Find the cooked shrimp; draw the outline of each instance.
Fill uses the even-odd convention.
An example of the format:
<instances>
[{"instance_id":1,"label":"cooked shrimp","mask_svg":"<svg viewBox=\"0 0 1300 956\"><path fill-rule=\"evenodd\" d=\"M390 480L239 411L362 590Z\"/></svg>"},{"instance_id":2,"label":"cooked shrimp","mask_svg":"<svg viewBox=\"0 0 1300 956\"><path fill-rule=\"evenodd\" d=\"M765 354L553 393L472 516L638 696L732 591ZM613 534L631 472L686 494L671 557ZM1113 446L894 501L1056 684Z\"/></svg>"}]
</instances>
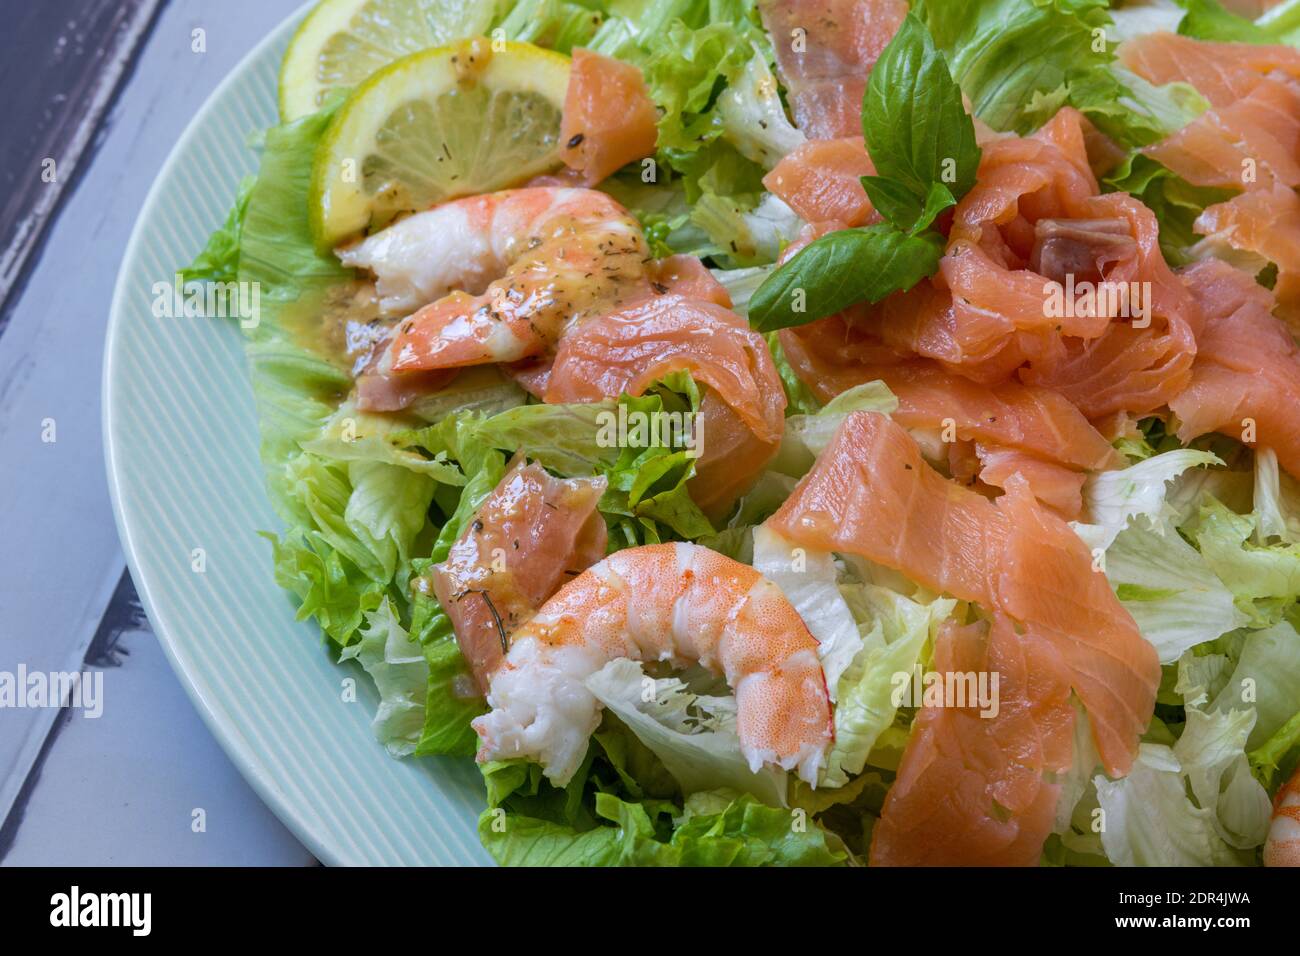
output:
<instances>
[{"instance_id":1,"label":"cooked shrimp","mask_svg":"<svg viewBox=\"0 0 1300 956\"><path fill-rule=\"evenodd\" d=\"M1269 867L1300 867L1300 767L1279 791L1275 799L1273 818L1263 850L1263 864Z\"/></svg>"},{"instance_id":2,"label":"cooked shrimp","mask_svg":"<svg viewBox=\"0 0 1300 956\"><path fill-rule=\"evenodd\" d=\"M639 224L607 194L585 189L542 187L503 191L454 201L407 218L337 255L346 265L373 270L385 313L398 316L419 309L399 322L388 351L391 370L398 373L516 361L545 353L567 327L587 315L603 313L649 291L648 250Z\"/></svg>"},{"instance_id":3,"label":"cooked shrimp","mask_svg":"<svg viewBox=\"0 0 1300 956\"><path fill-rule=\"evenodd\" d=\"M541 762L549 779L562 787L583 763L590 737L600 721L600 704L583 681L613 659L656 660L682 665L693 662L724 676L736 693L740 746L752 769L768 764L796 770L801 778L813 783L832 734L830 703L814 637L780 589L752 568L696 544L671 543L631 548L613 554L568 583L513 635L509 653L492 678L488 701L493 710L472 723L480 738L479 761L525 757Z\"/></svg>"},{"instance_id":4,"label":"cooked shrimp","mask_svg":"<svg viewBox=\"0 0 1300 956\"><path fill-rule=\"evenodd\" d=\"M501 664L508 633L531 616L564 582L597 562L606 553L606 524L596 506L608 483L605 477L560 479L551 476L537 463L525 464L521 457L479 507L444 561L431 567L428 577L436 595L452 622L460 649L481 689L486 692L491 674Z\"/></svg>"}]
</instances>

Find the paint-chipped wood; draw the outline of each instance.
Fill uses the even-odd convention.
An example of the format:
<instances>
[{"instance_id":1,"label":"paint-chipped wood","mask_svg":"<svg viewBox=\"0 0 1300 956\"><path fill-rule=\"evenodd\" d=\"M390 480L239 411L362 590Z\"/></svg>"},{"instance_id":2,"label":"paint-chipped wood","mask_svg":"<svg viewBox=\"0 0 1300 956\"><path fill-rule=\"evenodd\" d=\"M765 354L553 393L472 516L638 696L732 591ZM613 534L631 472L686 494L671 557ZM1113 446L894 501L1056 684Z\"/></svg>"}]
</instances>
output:
<instances>
[{"instance_id":1,"label":"paint-chipped wood","mask_svg":"<svg viewBox=\"0 0 1300 956\"><path fill-rule=\"evenodd\" d=\"M7 4L0 59L0 89L19 92L5 101L0 148L0 322L1 329L7 302L43 235L50 218L93 147L95 134L163 0L49 0L42 2Z\"/></svg>"}]
</instances>

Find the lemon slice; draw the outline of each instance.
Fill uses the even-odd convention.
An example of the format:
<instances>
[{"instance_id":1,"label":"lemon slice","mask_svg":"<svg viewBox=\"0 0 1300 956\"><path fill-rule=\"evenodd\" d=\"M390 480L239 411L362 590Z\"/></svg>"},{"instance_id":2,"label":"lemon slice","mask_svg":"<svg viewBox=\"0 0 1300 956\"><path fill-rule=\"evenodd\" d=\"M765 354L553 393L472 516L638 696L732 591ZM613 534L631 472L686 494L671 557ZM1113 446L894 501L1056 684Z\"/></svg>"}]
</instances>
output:
<instances>
[{"instance_id":1,"label":"lemon slice","mask_svg":"<svg viewBox=\"0 0 1300 956\"><path fill-rule=\"evenodd\" d=\"M322 0L303 21L293 38L283 60L279 80L279 104L282 121L288 122L318 110L334 91L352 89L384 66L409 54L487 32L494 16L494 4L485 0Z\"/></svg>"},{"instance_id":2,"label":"lemon slice","mask_svg":"<svg viewBox=\"0 0 1300 956\"><path fill-rule=\"evenodd\" d=\"M568 57L523 42L492 41L480 38L408 56L386 67L361 85L340 109L325 134L314 161L309 210L314 238L323 250L369 230L379 229L401 213L423 209L449 199L507 188L561 165L559 133L569 70Z\"/></svg>"}]
</instances>

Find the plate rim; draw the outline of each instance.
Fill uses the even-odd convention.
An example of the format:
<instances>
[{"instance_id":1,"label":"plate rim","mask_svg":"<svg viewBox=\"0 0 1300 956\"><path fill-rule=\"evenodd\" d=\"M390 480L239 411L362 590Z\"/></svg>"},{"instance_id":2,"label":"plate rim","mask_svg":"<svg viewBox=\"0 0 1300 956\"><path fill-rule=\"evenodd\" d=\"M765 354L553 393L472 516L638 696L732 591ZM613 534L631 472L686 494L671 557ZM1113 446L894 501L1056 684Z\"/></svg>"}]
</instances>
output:
<instances>
[{"instance_id":1,"label":"plate rim","mask_svg":"<svg viewBox=\"0 0 1300 956\"><path fill-rule=\"evenodd\" d=\"M128 265L138 257L146 223L155 215L163 182L169 178L187 148L232 87L239 82L252 64L267 54L268 49L285 40L315 5L315 0L307 0L278 23L227 72L180 134L157 173L137 216L117 272L105 334L100 388L102 445L111 510L125 562L146 615L169 664L205 726L257 796L292 833L321 863L329 866L350 865L289 799L273 785L246 749L238 730L191 676L170 634L172 623L160 613L154 599L154 584L142 572L136 538L124 513L120 486L123 455L112 428L115 416L114 388L128 287Z\"/></svg>"}]
</instances>

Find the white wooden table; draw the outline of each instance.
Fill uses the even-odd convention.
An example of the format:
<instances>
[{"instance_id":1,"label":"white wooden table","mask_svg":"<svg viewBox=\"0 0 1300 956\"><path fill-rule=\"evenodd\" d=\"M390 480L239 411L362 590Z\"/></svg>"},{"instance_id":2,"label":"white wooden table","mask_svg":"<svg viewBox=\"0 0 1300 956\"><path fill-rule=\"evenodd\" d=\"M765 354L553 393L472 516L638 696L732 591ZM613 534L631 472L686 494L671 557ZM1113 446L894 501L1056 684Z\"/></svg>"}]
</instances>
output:
<instances>
[{"instance_id":1,"label":"white wooden table","mask_svg":"<svg viewBox=\"0 0 1300 956\"><path fill-rule=\"evenodd\" d=\"M0 436L0 672L108 670L102 717L53 708L0 708L0 864L131 865L205 864L308 865L315 861L256 798L200 722L139 611L119 547L106 489L100 425L100 372L108 308L121 256L146 193L176 139L211 91L256 41L299 5L299 0L46 0L21 6L12 35L0 39L0 82L14 99L0 137ZM194 809L205 811L206 832L193 832ZM195 30L203 30L204 51L195 52Z\"/></svg>"}]
</instances>

